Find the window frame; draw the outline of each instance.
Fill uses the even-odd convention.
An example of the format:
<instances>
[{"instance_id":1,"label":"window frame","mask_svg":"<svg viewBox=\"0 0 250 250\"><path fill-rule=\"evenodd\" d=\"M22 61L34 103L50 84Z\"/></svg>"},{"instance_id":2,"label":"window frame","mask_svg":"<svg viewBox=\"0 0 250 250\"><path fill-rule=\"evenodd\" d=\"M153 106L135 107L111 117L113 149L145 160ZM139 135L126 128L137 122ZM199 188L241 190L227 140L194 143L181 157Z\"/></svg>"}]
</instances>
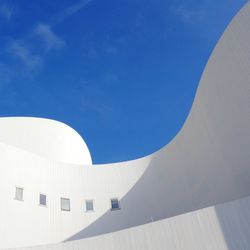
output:
<instances>
[{"instance_id":1,"label":"window frame","mask_svg":"<svg viewBox=\"0 0 250 250\"><path fill-rule=\"evenodd\" d=\"M48 194L43 193L39 193L39 206L43 207L47 207L48 202L47 195ZM41 199L40 199L42 194L43 195L46 197L46 204L44 205L45 204L41 204Z\"/></svg>"},{"instance_id":2,"label":"window frame","mask_svg":"<svg viewBox=\"0 0 250 250\"><path fill-rule=\"evenodd\" d=\"M110 210L112 211L121 210L120 201L118 197L114 197L110 199L110 206L111 206ZM112 201L113 201L116 200L118 205L118 207L117 208L113 208L112 205Z\"/></svg>"},{"instance_id":3,"label":"window frame","mask_svg":"<svg viewBox=\"0 0 250 250\"><path fill-rule=\"evenodd\" d=\"M70 198L61 197L60 200L60 205L61 211L71 212L69 211L71 211ZM69 209L64 209L62 206L62 200L66 200L69 201Z\"/></svg>"},{"instance_id":4,"label":"window frame","mask_svg":"<svg viewBox=\"0 0 250 250\"><path fill-rule=\"evenodd\" d=\"M20 201L24 201L24 187L19 186L15 186L15 193L14 200ZM17 189L22 190L22 199L18 199L17 194L17 190L19 190Z\"/></svg>"},{"instance_id":5,"label":"window frame","mask_svg":"<svg viewBox=\"0 0 250 250\"><path fill-rule=\"evenodd\" d=\"M92 199L85 199L85 212L87 213L91 212L89 213L94 212L95 212L94 200ZM87 207L87 202L92 202L92 210L88 210Z\"/></svg>"}]
</instances>

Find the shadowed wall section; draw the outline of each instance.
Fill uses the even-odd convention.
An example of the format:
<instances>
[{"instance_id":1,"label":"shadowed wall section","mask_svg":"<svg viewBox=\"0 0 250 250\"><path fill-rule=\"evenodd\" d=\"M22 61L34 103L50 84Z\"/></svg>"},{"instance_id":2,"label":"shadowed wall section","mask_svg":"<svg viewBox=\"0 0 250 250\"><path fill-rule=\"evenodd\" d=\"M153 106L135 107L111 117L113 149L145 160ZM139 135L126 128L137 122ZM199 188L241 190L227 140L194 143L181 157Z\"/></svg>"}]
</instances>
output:
<instances>
[{"instance_id":1,"label":"shadowed wall section","mask_svg":"<svg viewBox=\"0 0 250 250\"><path fill-rule=\"evenodd\" d=\"M249 156L250 140L250 31L250 4L247 4L231 23L218 43L207 65L202 77L191 112L181 131L171 143L161 150L153 155L151 162L145 173L121 201L122 210L115 213L108 212L91 225L75 235L69 238L69 240L79 239L130 227L192 211L217 204L241 198L250 195L250 160Z\"/></svg>"}]
</instances>

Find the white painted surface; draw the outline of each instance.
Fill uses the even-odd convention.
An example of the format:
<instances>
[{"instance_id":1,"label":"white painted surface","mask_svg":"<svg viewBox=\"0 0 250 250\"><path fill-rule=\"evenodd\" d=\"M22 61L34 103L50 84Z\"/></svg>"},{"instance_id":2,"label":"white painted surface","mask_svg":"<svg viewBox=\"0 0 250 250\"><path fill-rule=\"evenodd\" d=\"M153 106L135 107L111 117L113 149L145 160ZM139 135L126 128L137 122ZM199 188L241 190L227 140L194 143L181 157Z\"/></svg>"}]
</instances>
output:
<instances>
[{"instance_id":1,"label":"white painted surface","mask_svg":"<svg viewBox=\"0 0 250 250\"><path fill-rule=\"evenodd\" d=\"M0 144L1 171L0 180L0 190L1 202L0 213L0 248L15 247L59 242L64 240L93 222L104 213L110 209L110 198L115 197L122 198L126 193L135 183L142 174L149 161L150 157L137 161L131 162L128 167L124 164L116 164L106 167L102 166L96 167L92 167L79 165L65 164L55 161L49 160L18 148L4 144ZM60 206L60 197L66 198L70 198L71 212L61 211ZM85 199L94 199L95 205L95 213L85 213ZM15 195L15 186L24 187L24 201L18 201L14 199ZM46 194L48 199L47 207L39 206L39 193ZM115 211L116 214L121 211Z\"/></svg>"},{"instance_id":2,"label":"white painted surface","mask_svg":"<svg viewBox=\"0 0 250 250\"><path fill-rule=\"evenodd\" d=\"M177 216L151 223L111 233L90 238L63 243L18 249L23 250L56 250L60 249L69 250L101 250L152 250L161 250L165 249L178 250L185 250L189 249L194 250L248 250L250 242L250 196L242 199L206 208Z\"/></svg>"},{"instance_id":3,"label":"white painted surface","mask_svg":"<svg viewBox=\"0 0 250 250\"><path fill-rule=\"evenodd\" d=\"M13 117L9 118L0 118L0 142L14 146L28 151L49 159L66 163L86 165L91 165L92 161L90 153L85 142L77 132L64 123L43 118L19 117Z\"/></svg>"},{"instance_id":4,"label":"white painted surface","mask_svg":"<svg viewBox=\"0 0 250 250\"><path fill-rule=\"evenodd\" d=\"M113 164L91 166L87 164L91 159L86 145L76 132L66 126L54 121L28 118L8 118L0 119L0 194L1 200L0 213L0 249L56 243L71 240L67 243L40 247L44 249L139 249L250 249L249 230L250 221L249 198L241 199L250 195L250 160L249 156L250 140L250 5L249 2L235 18L220 40L210 58L199 85L192 109L182 129L173 141L156 153L137 160ZM71 212L60 211L60 197L71 198ZM24 202L14 200L15 186L24 187ZM110 198L120 197L121 210L110 211ZM85 213L85 199L94 199L95 213ZM39 192L48 195L48 204L46 208L38 206ZM47 144L51 145L51 149L46 149ZM234 229L240 231L235 234Z\"/></svg>"}]
</instances>

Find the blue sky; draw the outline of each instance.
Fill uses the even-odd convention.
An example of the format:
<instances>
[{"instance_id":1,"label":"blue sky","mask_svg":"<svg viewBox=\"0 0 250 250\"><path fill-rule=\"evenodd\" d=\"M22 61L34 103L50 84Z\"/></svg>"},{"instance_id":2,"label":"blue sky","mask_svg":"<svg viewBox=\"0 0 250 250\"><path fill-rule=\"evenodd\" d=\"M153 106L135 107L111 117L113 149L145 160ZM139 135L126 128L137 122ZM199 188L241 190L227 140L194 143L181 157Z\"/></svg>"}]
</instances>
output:
<instances>
[{"instance_id":1,"label":"blue sky","mask_svg":"<svg viewBox=\"0 0 250 250\"><path fill-rule=\"evenodd\" d=\"M71 126L82 135L90 150L94 163L104 163L128 160L147 155L159 149L173 138L183 125L191 106L200 77L211 52L222 33L232 18L247 0L106 0L55 0L51 1L41 0L0 0L0 116L27 116L44 117L59 120Z\"/></svg>"}]
</instances>

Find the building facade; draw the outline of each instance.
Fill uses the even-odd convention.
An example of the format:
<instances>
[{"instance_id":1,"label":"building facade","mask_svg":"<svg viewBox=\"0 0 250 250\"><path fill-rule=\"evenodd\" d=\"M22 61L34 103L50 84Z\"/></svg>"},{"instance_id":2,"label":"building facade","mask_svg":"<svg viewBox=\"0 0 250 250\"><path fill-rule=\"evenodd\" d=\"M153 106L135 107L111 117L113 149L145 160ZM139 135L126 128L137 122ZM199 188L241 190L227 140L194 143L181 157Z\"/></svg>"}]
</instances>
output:
<instances>
[{"instance_id":1,"label":"building facade","mask_svg":"<svg viewBox=\"0 0 250 250\"><path fill-rule=\"evenodd\" d=\"M40 118L0 118L0 195L1 199L0 214L0 249L18 248L23 249L55 249L122 250L169 249L173 250L202 249L250 249L250 71L250 3L247 3L231 22L216 46L203 73L191 110L183 127L172 141L160 150L143 158L131 161L101 165L93 165L89 151L84 141L73 129L59 122Z\"/></svg>"}]
</instances>

